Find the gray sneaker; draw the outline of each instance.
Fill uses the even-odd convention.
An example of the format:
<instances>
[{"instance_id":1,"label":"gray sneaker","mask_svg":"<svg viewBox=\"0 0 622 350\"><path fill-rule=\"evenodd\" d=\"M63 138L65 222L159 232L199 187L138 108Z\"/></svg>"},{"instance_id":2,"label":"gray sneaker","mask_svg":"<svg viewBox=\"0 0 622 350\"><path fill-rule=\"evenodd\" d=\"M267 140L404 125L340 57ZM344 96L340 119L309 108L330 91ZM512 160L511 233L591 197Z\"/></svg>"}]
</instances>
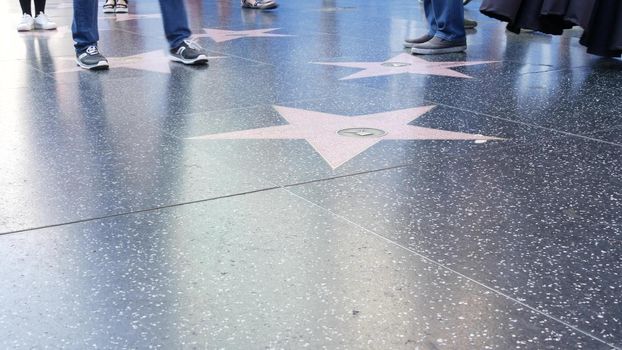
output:
<instances>
[{"instance_id":1,"label":"gray sneaker","mask_svg":"<svg viewBox=\"0 0 622 350\"><path fill-rule=\"evenodd\" d=\"M411 48L415 45L424 43L432 39L434 36L430 34L425 34L425 35L415 38L409 39L405 39L404 46L406 48Z\"/></svg>"},{"instance_id":2,"label":"gray sneaker","mask_svg":"<svg viewBox=\"0 0 622 350\"><path fill-rule=\"evenodd\" d=\"M430 40L424 43L412 45L411 53L414 54L428 55L460 52L465 51L467 48L466 38L461 39L453 41L444 40L438 37L435 37Z\"/></svg>"},{"instance_id":3,"label":"gray sneaker","mask_svg":"<svg viewBox=\"0 0 622 350\"><path fill-rule=\"evenodd\" d=\"M182 63L188 65L195 65L204 64L208 63L208 59L207 54L204 49L194 42L190 40L184 40L181 45L176 48L170 50L170 59L173 61Z\"/></svg>"},{"instance_id":4,"label":"gray sneaker","mask_svg":"<svg viewBox=\"0 0 622 350\"><path fill-rule=\"evenodd\" d=\"M98 50L97 46L93 45L87 48L84 52L77 54L76 61L79 66L86 69L93 70L104 70L110 68L107 60Z\"/></svg>"},{"instance_id":5,"label":"gray sneaker","mask_svg":"<svg viewBox=\"0 0 622 350\"><path fill-rule=\"evenodd\" d=\"M464 19L464 29L473 29L478 26L478 22L474 21L475 20Z\"/></svg>"},{"instance_id":6,"label":"gray sneaker","mask_svg":"<svg viewBox=\"0 0 622 350\"><path fill-rule=\"evenodd\" d=\"M241 0L241 5L243 8L247 8L265 10L277 8L278 6L277 2L274 0Z\"/></svg>"}]
</instances>

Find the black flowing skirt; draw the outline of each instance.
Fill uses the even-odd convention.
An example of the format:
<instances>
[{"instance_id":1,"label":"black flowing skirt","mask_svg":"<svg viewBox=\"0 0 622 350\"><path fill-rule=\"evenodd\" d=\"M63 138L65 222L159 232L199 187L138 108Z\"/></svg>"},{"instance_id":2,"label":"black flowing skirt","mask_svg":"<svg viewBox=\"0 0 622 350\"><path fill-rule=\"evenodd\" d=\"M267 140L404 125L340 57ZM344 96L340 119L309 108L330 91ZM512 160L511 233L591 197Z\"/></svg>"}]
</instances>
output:
<instances>
[{"instance_id":1,"label":"black flowing skirt","mask_svg":"<svg viewBox=\"0 0 622 350\"><path fill-rule=\"evenodd\" d=\"M580 26L585 30L580 42L588 48L588 52L593 54L610 57L622 56L622 0L483 0L480 10L484 14L508 23L507 29L518 34L521 29L529 29L555 35L560 35L566 29L576 26Z\"/></svg>"}]
</instances>

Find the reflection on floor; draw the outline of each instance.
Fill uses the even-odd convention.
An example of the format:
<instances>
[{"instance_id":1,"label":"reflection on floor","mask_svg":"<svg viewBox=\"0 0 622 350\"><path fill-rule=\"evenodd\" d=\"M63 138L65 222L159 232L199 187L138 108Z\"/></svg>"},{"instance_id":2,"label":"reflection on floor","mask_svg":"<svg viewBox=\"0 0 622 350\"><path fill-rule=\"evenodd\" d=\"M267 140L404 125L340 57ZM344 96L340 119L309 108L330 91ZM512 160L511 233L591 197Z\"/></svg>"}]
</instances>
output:
<instances>
[{"instance_id":1,"label":"reflection on floor","mask_svg":"<svg viewBox=\"0 0 622 350\"><path fill-rule=\"evenodd\" d=\"M237 1L189 0L188 9L195 38L210 54L210 66L190 67L168 62L158 3L154 0L130 1L130 15L103 15L99 19L101 51L110 58L110 71L86 72L75 67L70 30L72 7L68 0L49 0L47 14L61 25L57 31L17 33L18 1L1 3L0 96L0 349L62 348L143 349L281 348L376 349L613 349L622 347L622 61L589 56L578 43L578 29L557 38L537 33L508 34L502 24L479 14L477 0L466 7L467 17L480 21L476 31L468 32L468 53L414 58L401 48L403 39L426 31L418 1L284 0L276 11L242 10Z\"/></svg>"}]
</instances>

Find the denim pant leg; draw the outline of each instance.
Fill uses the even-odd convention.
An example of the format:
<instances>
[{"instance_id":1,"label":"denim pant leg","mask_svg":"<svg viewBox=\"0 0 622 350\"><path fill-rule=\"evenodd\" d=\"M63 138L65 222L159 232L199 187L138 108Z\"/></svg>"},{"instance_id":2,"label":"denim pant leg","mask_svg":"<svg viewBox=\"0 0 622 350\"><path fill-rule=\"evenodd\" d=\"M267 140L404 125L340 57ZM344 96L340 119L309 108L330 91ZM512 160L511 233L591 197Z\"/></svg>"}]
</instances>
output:
<instances>
[{"instance_id":1,"label":"denim pant leg","mask_svg":"<svg viewBox=\"0 0 622 350\"><path fill-rule=\"evenodd\" d=\"M434 10L431 4L432 0L424 0L423 4L424 6L424 10L425 16L429 26L429 29L428 34L434 36L438 29L435 17Z\"/></svg>"},{"instance_id":2,"label":"denim pant leg","mask_svg":"<svg viewBox=\"0 0 622 350\"><path fill-rule=\"evenodd\" d=\"M187 14L185 8L184 0L159 0L163 20L164 30L171 49L179 46L183 41L191 36L191 32L189 28Z\"/></svg>"},{"instance_id":3,"label":"denim pant leg","mask_svg":"<svg viewBox=\"0 0 622 350\"><path fill-rule=\"evenodd\" d=\"M98 28L98 0L74 0L73 3L74 10L73 14L72 33L75 48L77 53L80 53L86 50L89 46L96 45L99 39Z\"/></svg>"},{"instance_id":4,"label":"denim pant leg","mask_svg":"<svg viewBox=\"0 0 622 350\"><path fill-rule=\"evenodd\" d=\"M440 37L441 39L453 41L465 38L466 35L464 27L464 10L462 0L424 0L424 6L432 7L430 12L434 14L433 19L428 18L431 28L434 25L436 29L435 36ZM428 12L426 9L426 16Z\"/></svg>"}]
</instances>

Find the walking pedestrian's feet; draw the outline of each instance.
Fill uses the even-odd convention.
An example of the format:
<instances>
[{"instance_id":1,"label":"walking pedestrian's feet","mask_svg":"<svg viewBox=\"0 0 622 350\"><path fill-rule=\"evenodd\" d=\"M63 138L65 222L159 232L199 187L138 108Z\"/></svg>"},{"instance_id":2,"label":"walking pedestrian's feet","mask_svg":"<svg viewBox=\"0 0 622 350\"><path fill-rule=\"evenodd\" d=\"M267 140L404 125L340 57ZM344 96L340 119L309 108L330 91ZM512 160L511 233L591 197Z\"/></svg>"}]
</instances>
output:
<instances>
[{"instance_id":1,"label":"walking pedestrian's feet","mask_svg":"<svg viewBox=\"0 0 622 350\"><path fill-rule=\"evenodd\" d=\"M57 28L57 24L49 19L45 13L41 12L35 17L34 22L34 26L36 29L51 30L55 29Z\"/></svg>"},{"instance_id":2,"label":"walking pedestrian's feet","mask_svg":"<svg viewBox=\"0 0 622 350\"><path fill-rule=\"evenodd\" d=\"M240 5L244 8L257 9L264 10L273 9L278 7L278 3L274 0L242 0Z\"/></svg>"},{"instance_id":3,"label":"walking pedestrian's feet","mask_svg":"<svg viewBox=\"0 0 622 350\"><path fill-rule=\"evenodd\" d=\"M76 54L76 61L79 66L85 69L94 70L104 70L110 68L107 59L101 54L96 45L91 45L83 52Z\"/></svg>"},{"instance_id":4,"label":"walking pedestrian's feet","mask_svg":"<svg viewBox=\"0 0 622 350\"><path fill-rule=\"evenodd\" d=\"M411 48L415 45L424 43L432 39L434 36L430 34L425 34L425 35L415 38L409 39L405 39L404 46L406 48Z\"/></svg>"},{"instance_id":5,"label":"walking pedestrian's feet","mask_svg":"<svg viewBox=\"0 0 622 350\"><path fill-rule=\"evenodd\" d=\"M459 39L453 41L445 40L435 36L435 37L428 41L424 43L412 45L411 53L414 54L428 55L458 52L466 51L467 47L466 38Z\"/></svg>"},{"instance_id":6,"label":"walking pedestrian's feet","mask_svg":"<svg viewBox=\"0 0 622 350\"><path fill-rule=\"evenodd\" d=\"M115 11L116 1L114 0L107 0L103 6L103 13L114 13Z\"/></svg>"},{"instance_id":7,"label":"walking pedestrian's feet","mask_svg":"<svg viewBox=\"0 0 622 350\"><path fill-rule=\"evenodd\" d=\"M181 45L176 48L170 49L170 59L173 61L182 63L187 65L191 65L206 64L208 61L207 54L203 48L194 42L189 40L184 40Z\"/></svg>"},{"instance_id":8,"label":"walking pedestrian's feet","mask_svg":"<svg viewBox=\"0 0 622 350\"><path fill-rule=\"evenodd\" d=\"M115 11L115 13L128 13L128 5L126 0L116 0Z\"/></svg>"},{"instance_id":9,"label":"walking pedestrian's feet","mask_svg":"<svg viewBox=\"0 0 622 350\"><path fill-rule=\"evenodd\" d=\"M17 26L17 30L21 32L26 31L30 31L34 29L34 20L31 16L31 15L24 13L20 21Z\"/></svg>"}]
</instances>

